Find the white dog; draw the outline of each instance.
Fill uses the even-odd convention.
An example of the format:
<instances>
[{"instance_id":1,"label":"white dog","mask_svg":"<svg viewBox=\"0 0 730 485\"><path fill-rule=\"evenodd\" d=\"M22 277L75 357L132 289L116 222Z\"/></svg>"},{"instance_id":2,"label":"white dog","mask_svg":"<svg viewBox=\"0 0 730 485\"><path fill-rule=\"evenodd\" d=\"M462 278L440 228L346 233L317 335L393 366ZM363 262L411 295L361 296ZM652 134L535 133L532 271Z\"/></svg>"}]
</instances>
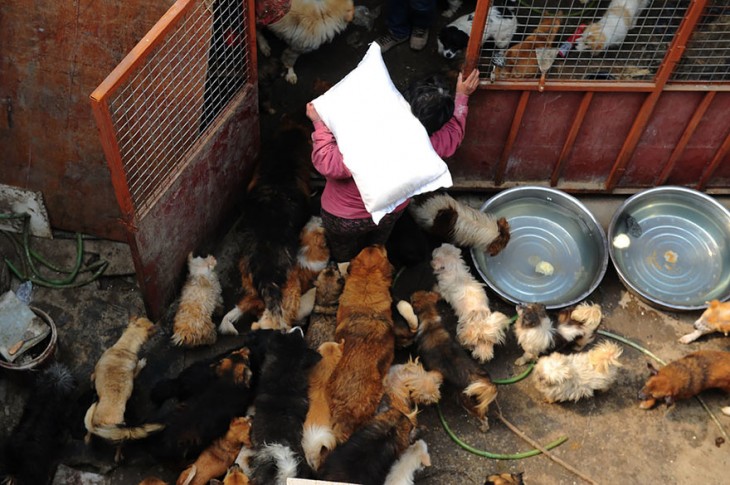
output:
<instances>
[{"instance_id":1,"label":"white dog","mask_svg":"<svg viewBox=\"0 0 730 485\"><path fill-rule=\"evenodd\" d=\"M509 323L509 317L499 312L492 312L489 307L489 301L483 285L473 277L461 256L461 250L451 244L445 243L433 251L431 264L437 279L438 291L453 308L458 318L457 331L457 338L462 345L471 350L472 356L482 363L493 359L493 345L505 342L505 331Z\"/></svg>"},{"instance_id":2,"label":"white dog","mask_svg":"<svg viewBox=\"0 0 730 485\"><path fill-rule=\"evenodd\" d=\"M506 0L504 6L492 6L489 10L487 22L482 39L482 44L486 43L489 38L494 39L495 44L500 50L508 47L518 27L517 17L512 7L507 5L514 5L514 0ZM467 46L471 32L474 17L474 13L461 16L440 30L437 43L439 54L448 59L456 58Z\"/></svg>"},{"instance_id":3,"label":"white dog","mask_svg":"<svg viewBox=\"0 0 730 485\"><path fill-rule=\"evenodd\" d=\"M426 442L422 440L418 440L406 449L392 466L385 480L384 485L414 485L413 476L415 472L431 465L430 457Z\"/></svg>"},{"instance_id":4,"label":"white dog","mask_svg":"<svg viewBox=\"0 0 730 485\"><path fill-rule=\"evenodd\" d=\"M579 37L576 44L576 50L580 51L587 50L598 52L606 50L610 46L620 45L626 37L629 31L635 27L637 15L649 4L649 0L612 0L602 18L597 22L590 24Z\"/></svg>"}]
</instances>

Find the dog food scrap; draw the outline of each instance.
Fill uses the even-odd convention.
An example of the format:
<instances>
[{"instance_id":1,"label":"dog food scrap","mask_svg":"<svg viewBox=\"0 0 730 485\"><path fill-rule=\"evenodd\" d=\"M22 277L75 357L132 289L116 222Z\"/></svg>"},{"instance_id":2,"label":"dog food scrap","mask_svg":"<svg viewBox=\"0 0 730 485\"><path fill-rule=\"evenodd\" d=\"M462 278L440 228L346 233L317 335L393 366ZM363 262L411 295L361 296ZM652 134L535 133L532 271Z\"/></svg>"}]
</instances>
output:
<instances>
[{"instance_id":1,"label":"dog food scrap","mask_svg":"<svg viewBox=\"0 0 730 485\"><path fill-rule=\"evenodd\" d=\"M678 256L676 252L669 250L664 253L664 259L667 263L672 264L676 263L678 258Z\"/></svg>"},{"instance_id":2,"label":"dog food scrap","mask_svg":"<svg viewBox=\"0 0 730 485\"><path fill-rule=\"evenodd\" d=\"M554 267L549 262L545 261L540 261L535 267L535 271L543 275L548 276L552 275L554 272Z\"/></svg>"},{"instance_id":3,"label":"dog food scrap","mask_svg":"<svg viewBox=\"0 0 730 485\"><path fill-rule=\"evenodd\" d=\"M618 249L624 249L630 246L630 239L627 234L620 234L613 238L613 246Z\"/></svg>"}]
</instances>

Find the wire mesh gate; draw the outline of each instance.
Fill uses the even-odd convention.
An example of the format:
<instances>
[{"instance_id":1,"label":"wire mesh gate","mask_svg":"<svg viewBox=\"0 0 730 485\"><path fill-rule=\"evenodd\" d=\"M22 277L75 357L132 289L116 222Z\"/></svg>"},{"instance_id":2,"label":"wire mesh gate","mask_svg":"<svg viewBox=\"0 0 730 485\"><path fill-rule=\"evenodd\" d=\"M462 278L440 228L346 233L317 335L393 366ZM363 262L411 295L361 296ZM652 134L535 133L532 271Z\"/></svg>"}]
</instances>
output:
<instances>
[{"instance_id":1,"label":"wire mesh gate","mask_svg":"<svg viewBox=\"0 0 730 485\"><path fill-rule=\"evenodd\" d=\"M238 187L246 177L258 149L258 122L255 48L254 39L253 0L178 0L91 95L92 106L111 173L114 188L122 213L148 313L157 319L171 299L188 252L194 250L213 232L232 207Z\"/></svg>"},{"instance_id":2,"label":"wire mesh gate","mask_svg":"<svg viewBox=\"0 0 730 485\"><path fill-rule=\"evenodd\" d=\"M478 66L487 95L472 112L480 119L472 124L482 129L482 141L466 141L465 158L470 159L470 165L454 167L462 187L487 188L527 182L544 183L575 192L634 191L642 187L668 183L689 185L701 190L727 191L730 172L727 167L730 150L730 123L726 114L730 101L730 5L726 0L479 0L477 5L465 63L466 71ZM511 34L507 46L494 40L498 28Z\"/></svg>"}]
</instances>

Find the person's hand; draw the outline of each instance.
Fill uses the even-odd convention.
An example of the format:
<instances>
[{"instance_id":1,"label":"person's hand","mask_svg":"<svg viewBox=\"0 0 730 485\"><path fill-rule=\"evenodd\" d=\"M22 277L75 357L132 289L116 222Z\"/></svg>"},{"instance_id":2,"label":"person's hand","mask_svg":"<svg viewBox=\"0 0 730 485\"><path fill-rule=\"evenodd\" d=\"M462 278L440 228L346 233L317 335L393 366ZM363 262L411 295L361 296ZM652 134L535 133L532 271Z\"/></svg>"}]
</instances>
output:
<instances>
[{"instance_id":1,"label":"person's hand","mask_svg":"<svg viewBox=\"0 0 730 485\"><path fill-rule=\"evenodd\" d=\"M313 104L314 103L309 102L306 106L306 114L309 119L314 123L315 122L321 121L321 119Z\"/></svg>"},{"instance_id":2,"label":"person's hand","mask_svg":"<svg viewBox=\"0 0 730 485\"><path fill-rule=\"evenodd\" d=\"M478 69L474 69L468 76L464 81L461 71L459 74L457 80L456 90L456 94L463 94L467 96L471 95L475 91L479 85L479 73Z\"/></svg>"}]
</instances>

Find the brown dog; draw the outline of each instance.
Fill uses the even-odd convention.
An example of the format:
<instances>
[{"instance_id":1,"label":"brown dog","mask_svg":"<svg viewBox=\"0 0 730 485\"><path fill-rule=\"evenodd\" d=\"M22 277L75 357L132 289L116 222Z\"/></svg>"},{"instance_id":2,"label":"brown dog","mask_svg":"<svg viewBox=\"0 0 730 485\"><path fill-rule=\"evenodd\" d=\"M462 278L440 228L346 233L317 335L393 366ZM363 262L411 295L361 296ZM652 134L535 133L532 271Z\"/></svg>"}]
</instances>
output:
<instances>
[{"instance_id":1,"label":"brown dog","mask_svg":"<svg viewBox=\"0 0 730 485\"><path fill-rule=\"evenodd\" d=\"M717 332L724 333L726 337L730 331L730 302L721 302L718 300L713 300L709 302L708 307L698 319L694 323L695 331L683 336L678 340L682 343L687 344L706 334Z\"/></svg>"},{"instance_id":2,"label":"brown dog","mask_svg":"<svg viewBox=\"0 0 730 485\"><path fill-rule=\"evenodd\" d=\"M536 49L541 48L548 48L552 46L561 23L560 17L548 17L544 18L530 36L526 38L521 42L508 49L505 54L505 66L495 68L495 74L497 79L519 78L530 78L535 76L539 72L539 68Z\"/></svg>"},{"instance_id":3,"label":"brown dog","mask_svg":"<svg viewBox=\"0 0 730 485\"><path fill-rule=\"evenodd\" d=\"M675 400L689 398L697 395L705 389L717 388L730 393L730 352L724 351L698 351L670 363L657 371L652 365L648 364L652 374L637 396L641 399L640 408L645 409L650 409L656 404L657 400L662 400L668 405L673 404ZM727 407L722 410L726 412Z\"/></svg>"},{"instance_id":4,"label":"brown dog","mask_svg":"<svg viewBox=\"0 0 730 485\"><path fill-rule=\"evenodd\" d=\"M242 447L251 447L250 435L251 421L250 417L237 417L232 419L226 435L218 439L202 452L195 462L181 473L176 483L178 485L205 485L213 478L223 475L233 463Z\"/></svg>"},{"instance_id":5,"label":"brown dog","mask_svg":"<svg viewBox=\"0 0 730 485\"><path fill-rule=\"evenodd\" d=\"M310 349L318 349L321 344L335 339L336 315L339 304L339 299L344 287L344 279L336 263L332 262L318 275L315 285L316 289L314 306L309 318L309 324L306 331L305 340Z\"/></svg>"},{"instance_id":6,"label":"brown dog","mask_svg":"<svg viewBox=\"0 0 730 485\"><path fill-rule=\"evenodd\" d=\"M372 417L383 394L383 380L389 369L394 356L394 337L390 290L393 269L383 245L365 247L351 262L337 314L337 324L335 339L345 339L342 359L332 374L327 387L331 405L333 430L338 443L345 442L355 429Z\"/></svg>"}]
</instances>

